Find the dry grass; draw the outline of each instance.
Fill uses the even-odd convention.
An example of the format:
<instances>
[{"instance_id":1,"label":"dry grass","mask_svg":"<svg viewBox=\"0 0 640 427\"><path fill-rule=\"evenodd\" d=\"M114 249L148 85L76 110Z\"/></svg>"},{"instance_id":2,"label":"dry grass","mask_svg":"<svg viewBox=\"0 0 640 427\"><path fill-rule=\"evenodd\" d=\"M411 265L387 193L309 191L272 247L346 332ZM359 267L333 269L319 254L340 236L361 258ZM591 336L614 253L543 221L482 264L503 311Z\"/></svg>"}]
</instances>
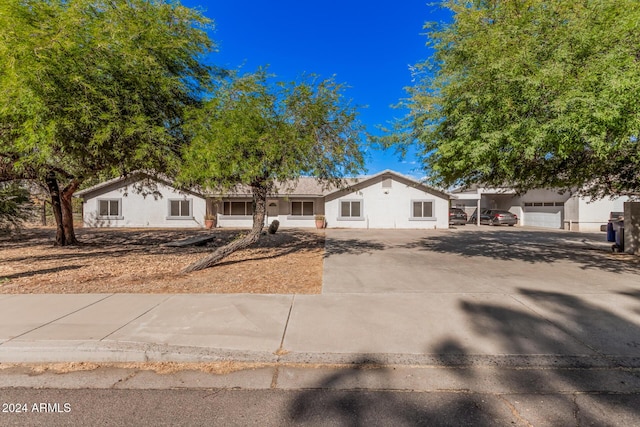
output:
<instances>
[{"instance_id":1,"label":"dry grass","mask_svg":"<svg viewBox=\"0 0 640 427\"><path fill-rule=\"evenodd\" d=\"M218 362L196 362L192 363L160 362L125 362L103 363L75 362L47 363L0 363L0 371L18 371L27 372L30 377L49 373L62 375L77 372L95 371L102 369L123 369L135 371L152 371L160 375L168 375L188 371L219 375L226 375L241 371L283 367L305 369L346 369L369 370L385 369L395 366L391 364L375 363L302 363L290 362L255 362L222 361Z\"/></svg>"},{"instance_id":2,"label":"dry grass","mask_svg":"<svg viewBox=\"0 0 640 427\"><path fill-rule=\"evenodd\" d=\"M264 235L256 245L233 254L212 269L182 275L179 270L236 237L244 231L227 229L203 230L125 229L78 229L77 234L82 243L79 247L53 247L55 230L45 228L30 228L11 238L0 236L0 293L254 293L277 294L320 294L322 279L322 260L324 253L324 235L323 231L280 230L274 235ZM202 247L167 247L166 243L205 234L215 234L215 240Z\"/></svg>"},{"instance_id":3,"label":"dry grass","mask_svg":"<svg viewBox=\"0 0 640 427\"><path fill-rule=\"evenodd\" d=\"M30 375L39 375L47 373L60 374L79 372L95 371L99 369L109 368L124 369L140 371L153 371L157 374L165 375L185 371L197 371L219 375L226 375L235 372L246 370L253 370L278 365L274 363L240 362L234 361L221 361L219 362L185 363L167 362L145 362L136 363L132 362L110 363L72 362L48 363L0 363L0 371L5 370L26 369Z\"/></svg>"}]
</instances>

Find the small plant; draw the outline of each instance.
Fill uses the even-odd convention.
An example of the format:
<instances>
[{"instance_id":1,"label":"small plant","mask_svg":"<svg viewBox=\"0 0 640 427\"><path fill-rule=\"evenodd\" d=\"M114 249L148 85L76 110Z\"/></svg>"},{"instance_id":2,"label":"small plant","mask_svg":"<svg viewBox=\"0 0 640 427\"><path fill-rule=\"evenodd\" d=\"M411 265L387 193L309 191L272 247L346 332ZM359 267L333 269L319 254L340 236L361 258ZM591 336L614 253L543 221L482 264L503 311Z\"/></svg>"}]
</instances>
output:
<instances>
[{"instance_id":1,"label":"small plant","mask_svg":"<svg viewBox=\"0 0 640 427\"><path fill-rule=\"evenodd\" d=\"M216 221L216 217L214 214L208 213L204 215L204 224L206 229L210 229L214 228Z\"/></svg>"},{"instance_id":2,"label":"small plant","mask_svg":"<svg viewBox=\"0 0 640 427\"><path fill-rule=\"evenodd\" d=\"M325 216L323 215L315 215L315 220L318 221L323 221L325 220Z\"/></svg>"},{"instance_id":3,"label":"small plant","mask_svg":"<svg viewBox=\"0 0 640 427\"><path fill-rule=\"evenodd\" d=\"M279 225L279 221L277 220L273 220L268 229L268 233L270 234L274 234L277 232Z\"/></svg>"}]
</instances>

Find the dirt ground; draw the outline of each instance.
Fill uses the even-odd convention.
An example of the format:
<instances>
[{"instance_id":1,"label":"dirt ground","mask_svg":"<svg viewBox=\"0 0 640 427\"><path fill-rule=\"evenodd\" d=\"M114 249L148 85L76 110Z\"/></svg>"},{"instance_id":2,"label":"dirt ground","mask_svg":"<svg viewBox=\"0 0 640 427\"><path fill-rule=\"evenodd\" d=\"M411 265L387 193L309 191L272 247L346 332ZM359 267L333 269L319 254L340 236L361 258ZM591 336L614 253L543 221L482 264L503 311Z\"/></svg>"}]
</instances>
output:
<instances>
[{"instance_id":1,"label":"dirt ground","mask_svg":"<svg viewBox=\"0 0 640 427\"><path fill-rule=\"evenodd\" d=\"M215 267L188 274L181 274L179 270L247 231L226 229L204 230L124 229L77 229L77 235L82 244L76 247L53 247L55 230L50 228L27 228L20 235L11 237L0 235L0 293L246 293L287 294L316 294L321 293L324 231L284 229L273 235L263 235L258 243L249 248L233 254ZM166 243L214 233L215 239L205 246L167 247Z\"/></svg>"}]
</instances>

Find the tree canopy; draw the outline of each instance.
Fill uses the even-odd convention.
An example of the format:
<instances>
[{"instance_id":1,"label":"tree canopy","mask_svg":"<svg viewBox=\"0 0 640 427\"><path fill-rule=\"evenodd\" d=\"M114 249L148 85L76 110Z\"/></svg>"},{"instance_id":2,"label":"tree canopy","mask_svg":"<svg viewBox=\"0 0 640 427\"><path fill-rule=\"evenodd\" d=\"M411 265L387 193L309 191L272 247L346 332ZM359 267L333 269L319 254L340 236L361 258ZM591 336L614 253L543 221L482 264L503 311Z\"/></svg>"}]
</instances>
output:
<instances>
[{"instance_id":1,"label":"tree canopy","mask_svg":"<svg viewBox=\"0 0 640 427\"><path fill-rule=\"evenodd\" d=\"M357 118L357 111L343 96L344 87L332 79L322 80L310 76L297 82L275 83L263 69L255 73L242 76L234 76L220 83L203 107L194 110L187 127L191 142L184 152L184 161L181 171L181 180L190 185L195 184L213 189L228 190L240 184L250 187L253 195L253 230L246 238L219 250L201 262L189 267L190 271L211 266L233 251L257 241L263 226L267 195L280 183L285 184L304 176L313 176L326 183L338 184L343 177L363 170L364 162L361 150L362 128Z\"/></svg>"},{"instance_id":2,"label":"tree canopy","mask_svg":"<svg viewBox=\"0 0 640 427\"><path fill-rule=\"evenodd\" d=\"M275 183L294 180L301 176L315 176L322 180L335 182L342 177L363 170L363 158L360 148L362 128L357 120L357 112L343 96L344 86L331 79L323 80L310 76L299 82L284 83L272 81L264 69L254 73L223 80L202 108L193 110L187 129L191 141L184 152L184 162L180 177L185 181L216 188L229 189L239 184L271 186Z\"/></svg>"},{"instance_id":3,"label":"tree canopy","mask_svg":"<svg viewBox=\"0 0 640 427\"><path fill-rule=\"evenodd\" d=\"M14 173L28 175L35 171L38 176L22 176L46 181L53 198L61 198L52 206L62 205L62 214L56 216L60 227L70 197L85 179L101 174L113 176L142 168L160 170L166 173L177 169L180 151L185 142L182 126L185 110L198 103L210 82L210 68L203 63L203 55L214 47L205 30L212 24L197 11L181 6L177 0L5 0L0 5L0 158L9 159ZM71 223L64 221L64 234L57 239L62 244L75 242Z\"/></svg>"},{"instance_id":4,"label":"tree canopy","mask_svg":"<svg viewBox=\"0 0 640 427\"><path fill-rule=\"evenodd\" d=\"M454 13L450 24L427 24L429 46L434 52L430 58L414 67L418 82L409 91L410 97L405 104L411 111L393 139L403 144L418 142L426 169L434 183L445 187L478 183L497 186L510 185L521 190L542 187L575 190L596 196L640 194L640 30L640 6L636 0L560 0L551 2L542 0L481 0L473 1L449 0L442 3Z\"/></svg>"}]
</instances>

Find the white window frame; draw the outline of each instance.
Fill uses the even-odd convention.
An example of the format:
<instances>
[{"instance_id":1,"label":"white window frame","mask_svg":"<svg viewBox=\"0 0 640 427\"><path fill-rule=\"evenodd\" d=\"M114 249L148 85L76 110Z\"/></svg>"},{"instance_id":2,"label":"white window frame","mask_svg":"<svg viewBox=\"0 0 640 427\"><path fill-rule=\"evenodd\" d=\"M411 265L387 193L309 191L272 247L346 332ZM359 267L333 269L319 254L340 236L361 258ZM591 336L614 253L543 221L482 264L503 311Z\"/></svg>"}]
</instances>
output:
<instances>
[{"instance_id":1,"label":"white window frame","mask_svg":"<svg viewBox=\"0 0 640 427\"><path fill-rule=\"evenodd\" d=\"M436 203L435 199L414 199L416 200L411 200L410 205L410 216L409 221L432 221L436 220L435 211L436 207ZM423 215L421 216L414 216L414 203L422 203L421 211L424 215L424 203L431 203L431 216L427 217Z\"/></svg>"},{"instance_id":2,"label":"white window frame","mask_svg":"<svg viewBox=\"0 0 640 427\"><path fill-rule=\"evenodd\" d=\"M97 200L97 208L98 218L103 219L123 219L122 212L122 198L101 198ZM101 202L108 202L108 209L106 209L110 212L106 215L102 215L100 206ZM111 202L115 202L114 201L118 203L118 212L114 214L111 211Z\"/></svg>"},{"instance_id":3,"label":"white window frame","mask_svg":"<svg viewBox=\"0 0 640 427\"><path fill-rule=\"evenodd\" d=\"M247 218L253 216L253 212L249 213L248 212L253 209L248 208L252 206L253 200L224 200L222 204L222 211L221 215L226 218ZM225 204L230 203L244 203L245 206L243 215L231 214L231 205L229 205L229 212L228 216L225 212Z\"/></svg>"},{"instance_id":4,"label":"white window frame","mask_svg":"<svg viewBox=\"0 0 640 427\"><path fill-rule=\"evenodd\" d=\"M168 211L167 220L193 220L193 199L189 198L186 199L168 199ZM175 216L170 213L172 212L171 205L174 202L178 202L179 204L180 215ZM188 202L188 210L187 215L182 215L182 202Z\"/></svg>"},{"instance_id":5,"label":"white window frame","mask_svg":"<svg viewBox=\"0 0 640 427\"><path fill-rule=\"evenodd\" d=\"M315 215L315 201L311 200L292 200L290 203L290 210L289 219L313 219ZM293 203L301 203L301 214L293 214ZM308 215L304 215L304 205L311 202L312 208L312 213Z\"/></svg>"},{"instance_id":6,"label":"white window frame","mask_svg":"<svg viewBox=\"0 0 640 427\"><path fill-rule=\"evenodd\" d=\"M364 221L364 201L361 199L340 199L338 207L339 213L337 220L342 221ZM344 216L342 209L342 204L346 202L350 203L349 208L350 214L352 210L351 204L356 203L360 203L360 216Z\"/></svg>"}]
</instances>

